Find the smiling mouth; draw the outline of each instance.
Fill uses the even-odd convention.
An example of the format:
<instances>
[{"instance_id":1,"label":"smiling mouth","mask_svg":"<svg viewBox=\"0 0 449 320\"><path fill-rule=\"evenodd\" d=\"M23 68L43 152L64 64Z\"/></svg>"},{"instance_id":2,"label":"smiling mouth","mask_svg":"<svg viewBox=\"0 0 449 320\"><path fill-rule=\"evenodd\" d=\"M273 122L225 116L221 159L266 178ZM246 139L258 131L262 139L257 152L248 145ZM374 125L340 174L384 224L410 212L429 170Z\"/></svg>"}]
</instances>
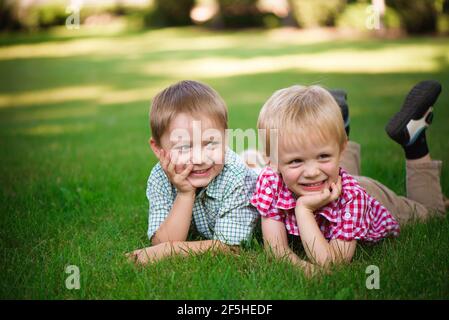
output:
<instances>
[{"instance_id":1,"label":"smiling mouth","mask_svg":"<svg viewBox=\"0 0 449 320\"><path fill-rule=\"evenodd\" d=\"M206 176L210 170L212 168L206 168L208 169L196 170L192 170L191 175L196 176Z\"/></svg>"},{"instance_id":2,"label":"smiling mouth","mask_svg":"<svg viewBox=\"0 0 449 320\"><path fill-rule=\"evenodd\" d=\"M300 186L304 189L310 191L314 191L321 190L321 189L324 185L327 180L325 180L321 181L312 183L300 183Z\"/></svg>"}]
</instances>

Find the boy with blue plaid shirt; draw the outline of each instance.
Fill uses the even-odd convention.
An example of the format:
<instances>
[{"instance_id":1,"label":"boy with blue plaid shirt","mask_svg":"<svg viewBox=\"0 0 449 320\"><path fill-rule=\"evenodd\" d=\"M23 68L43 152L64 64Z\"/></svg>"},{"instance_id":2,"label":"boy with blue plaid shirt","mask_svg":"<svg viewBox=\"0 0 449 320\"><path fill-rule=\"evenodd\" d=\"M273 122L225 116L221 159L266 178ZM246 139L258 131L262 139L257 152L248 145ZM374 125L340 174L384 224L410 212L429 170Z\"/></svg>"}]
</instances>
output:
<instances>
[{"instance_id":1,"label":"boy with blue plaid shirt","mask_svg":"<svg viewBox=\"0 0 449 320\"><path fill-rule=\"evenodd\" d=\"M257 212L250 202L257 178L257 174L246 166L244 162L231 150L226 147L227 113L226 105L216 91L204 84L194 81L181 81L167 88L154 97L150 114L150 123L152 135L150 145L159 162L153 169L148 180L147 195L149 202L149 219L148 236L153 246L137 250L129 254L130 258L141 264L156 261L168 255L213 250L227 251L242 242L250 239L258 216ZM193 222L199 234L208 240L186 241Z\"/></svg>"}]
</instances>

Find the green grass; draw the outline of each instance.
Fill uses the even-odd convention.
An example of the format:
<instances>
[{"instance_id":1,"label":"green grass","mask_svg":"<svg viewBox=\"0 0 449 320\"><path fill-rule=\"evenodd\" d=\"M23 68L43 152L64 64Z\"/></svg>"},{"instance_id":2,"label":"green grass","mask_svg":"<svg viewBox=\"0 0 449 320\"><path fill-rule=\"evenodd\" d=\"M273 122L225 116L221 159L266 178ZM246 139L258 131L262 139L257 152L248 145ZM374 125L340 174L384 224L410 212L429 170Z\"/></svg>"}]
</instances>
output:
<instances>
[{"instance_id":1,"label":"green grass","mask_svg":"<svg viewBox=\"0 0 449 320\"><path fill-rule=\"evenodd\" d=\"M45 35L0 38L0 242L1 298L58 299L304 299L416 299L447 299L449 295L449 219L432 219L428 223L404 226L399 239L387 240L375 246L359 246L353 264L312 280L305 280L300 271L284 262L271 261L264 253L257 239L237 257L221 254L168 259L146 268L136 268L125 261L123 253L149 244L146 237L148 205L145 195L146 180L156 159L148 147L148 110L150 99L158 90L180 79L189 78L206 82L216 89L228 103L231 128L255 128L258 110L273 91L296 83L309 84L318 83L331 88L343 88L348 91L351 114L351 138L362 145L362 170L364 174L381 181L395 191L404 195L404 164L402 151L386 137L383 128L387 120L399 107L406 93L416 81L429 78L440 80L445 90L436 105L434 122L427 135L434 159L443 159L442 184L445 193L449 195L449 127L446 122L449 117L449 38L417 38L393 40L374 39L313 41L294 33L257 32L217 33L187 28L112 35L77 36L75 31L62 35ZM77 264L81 273L81 290L67 290L65 267ZM368 265L377 265L380 269L380 290L368 290L365 285Z\"/></svg>"}]
</instances>

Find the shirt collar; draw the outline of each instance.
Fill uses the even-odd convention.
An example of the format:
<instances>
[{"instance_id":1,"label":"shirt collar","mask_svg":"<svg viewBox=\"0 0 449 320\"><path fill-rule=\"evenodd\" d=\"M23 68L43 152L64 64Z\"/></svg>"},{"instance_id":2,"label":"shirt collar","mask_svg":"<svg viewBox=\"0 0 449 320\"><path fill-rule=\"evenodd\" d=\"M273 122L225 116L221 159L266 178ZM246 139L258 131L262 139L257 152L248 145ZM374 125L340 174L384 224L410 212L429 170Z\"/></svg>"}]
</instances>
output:
<instances>
[{"instance_id":1,"label":"shirt collar","mask_svg":"<svg viewBox=\"0 0 449 320\"><path fill-rule=\"evenodd\" d=\"M278 198L276 200L275 207L279 209L288 210L292 209L296 207L297 196L289 190L285 183L284 183L283 179L281 179L279 174L276 173L277 176L282 182L278 191L279 192L276 198Z\"/></svg>"},{"instance_id":2,"label":"shirt collar","mask_svg":"<svg viewBox=\"0 0 449 320\"><path fill-rule=\"evenodd\" d=\"M210 198L218 199L222 197L224 192L223 188L223 184L225 179L232 179L235 185L243 184L243 178L245 174L246 165L242 162L239 156L233 151L226 146L225 157L225 163L222 171L204 188L199 192L198 196L202 196L205 192Z\"/></svg>"}]
</instances>

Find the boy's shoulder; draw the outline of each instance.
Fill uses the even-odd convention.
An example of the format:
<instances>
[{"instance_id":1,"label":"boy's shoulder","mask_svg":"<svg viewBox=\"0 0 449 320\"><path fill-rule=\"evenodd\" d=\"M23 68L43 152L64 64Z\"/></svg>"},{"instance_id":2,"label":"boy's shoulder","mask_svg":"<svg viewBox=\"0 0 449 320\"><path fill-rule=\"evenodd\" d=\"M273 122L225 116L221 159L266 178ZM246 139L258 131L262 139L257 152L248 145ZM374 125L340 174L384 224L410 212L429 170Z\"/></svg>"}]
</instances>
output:
<instances>
[{"instance_id":1,"label":"boy's shoulder","mask_svg":"<svg viewBox=\"0 0 449 320\"><path fill-rule=\"evenodd\" d=\"M160 162L158 162L152 169L149 176L149 179L156 179L163 178L167 179L167 177L161 166Z\"/></svg>"},{"instance_id":2,"label":"boy's shoulder","mask_svg":"<svg viewBox=\"0 0 449 320\"><path fill-rule=\"evenodd\" d=\"M366 191L353 176L346 172L344 169L340 168L340 175L342 179L342 191L341 196L345 202L350 202L355 199L362 198L366 198L367 201L370 196Z\"/></svg>"},{"instance_id":3,"label":"boy's shoulder","mask_svg":"<svg viewBox=\"0 0 449 320\"><path fill-rule=\"evenodd\" d=\"M172 186L167 176L159 162L152 168L152 169L148 178L147 185L148 188L152 187L156 187L168 189L171 189Z\"/></svg>"},{"instance_id":4,"label":"boy's shoulder","mask_svg":"<svg viewBox=\"0 0 449 320\"><path fill-rule=\"evenodd\" d=\"M236 154L232 149L228 149L225 156L225 162L223 170L219 175L225 176L229 176L233 178L233 179L242 180L249 177L251 179L257 179L257 173L246 165L240 156Z\"/></svg>"},{"instance_id":5,"label":"boy's shoulder","mask_svg":"<svg viewBox=\"0 0 449 320\"><path fill-rule=\"evenodd\" d=\"M227 149L225 156L225 160L224 173L228 173L240 176L250 175L253 176L257 176L256 172L248 167L244 162L240 156L236 154L233 150L229 149Z\"/></svg>"},{"instance_id":6,"label":"boy's shoulder","mask_svg":"<svg viewBox=\"0 0 449 320\"><path fill-rule=\"evenodd\" d=\"M257 174L254 170L250 169L236 153L232 150L228 149L225 154L225 161L223 169L211 182L207 188L220 189L220 192L224 192L230 188L234 188L238 186L245 185L249 188L254 188L257 178Z\"/></svg>"}]
</instances>

